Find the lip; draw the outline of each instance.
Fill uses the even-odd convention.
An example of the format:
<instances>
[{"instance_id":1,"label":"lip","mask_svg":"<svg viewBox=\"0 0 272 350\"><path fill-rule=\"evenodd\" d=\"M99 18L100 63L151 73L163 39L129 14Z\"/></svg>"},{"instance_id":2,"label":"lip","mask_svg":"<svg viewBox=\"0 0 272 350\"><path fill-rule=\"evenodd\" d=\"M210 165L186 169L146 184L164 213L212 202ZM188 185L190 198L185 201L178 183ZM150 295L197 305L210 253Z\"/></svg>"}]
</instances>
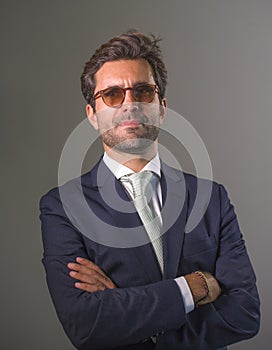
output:
<instances>
[{"instance_id":1,"label":"lip","mask_svg":"<svg viewBox=\"0 0 272 350\"><path fill-rule=\"evenodd\" d=\"M132 120L129 120L122 122L117 126L126 127L136 127L141 125L143 123L138 122L140 121Z\"/></svg>"}]
</instances>

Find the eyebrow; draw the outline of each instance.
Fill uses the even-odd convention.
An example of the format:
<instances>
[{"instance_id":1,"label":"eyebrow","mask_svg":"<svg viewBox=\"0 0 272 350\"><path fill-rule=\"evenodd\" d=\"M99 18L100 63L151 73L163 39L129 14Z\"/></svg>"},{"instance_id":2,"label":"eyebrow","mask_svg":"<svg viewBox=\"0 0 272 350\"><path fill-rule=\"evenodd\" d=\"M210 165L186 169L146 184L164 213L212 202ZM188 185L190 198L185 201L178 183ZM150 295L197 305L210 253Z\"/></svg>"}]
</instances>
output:
<instances>
[{"instance_id":1,"label":"eyebrow","mask_svg":"<svg viewBox=\"0 0 272 350\"><path fill-rule=\"evenodd\" d=\"M152 84L151 82L148 82L144 80L140 80L138 81L131 86L133 87L140 84L149 84L154 85L155 83ZM106 90L105 89L117 87L122 87L119 85L108 85L103 89L98 91Z\"/></svg>"}]
</instances>

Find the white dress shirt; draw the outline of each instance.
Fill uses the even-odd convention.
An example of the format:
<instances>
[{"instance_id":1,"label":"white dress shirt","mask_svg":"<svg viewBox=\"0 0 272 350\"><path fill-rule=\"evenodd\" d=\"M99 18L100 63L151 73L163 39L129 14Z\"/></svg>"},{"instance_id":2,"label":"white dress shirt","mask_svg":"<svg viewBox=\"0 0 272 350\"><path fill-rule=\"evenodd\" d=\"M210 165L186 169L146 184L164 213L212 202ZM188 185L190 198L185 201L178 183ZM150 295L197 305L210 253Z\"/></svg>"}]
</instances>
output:
<instances>
[{"instance_id":1,"label":"white dress shirt","mask_svg":"<svg viewBox=\"0 0 272 350\"><path fill-rule=\"evenodd\" d=\"M105 164L118 180L125 175L129 175L135 173L133 170L119 163L113 159L105 152L103 158ZM184 277L182 276L175 279L175 283L176 282L180 290L183 300L185 308L186 313L191 312L194 308L194 303L191 291ZM151 171L156 174L160 179L161 175L161 168L160 159L158 153L154 158L145 165L145 167L141 169L141 172L147 170ZM153 192L152 198L153 204L156 211L159 217L161 218L160 214L162 205L162 194L160 182L159 180L158 183L157 194ZM128 182L123 182L122 184L125 188L130 196L133 198L132 193L133 193L131 184Z\"/></svg>"}]
</instances>

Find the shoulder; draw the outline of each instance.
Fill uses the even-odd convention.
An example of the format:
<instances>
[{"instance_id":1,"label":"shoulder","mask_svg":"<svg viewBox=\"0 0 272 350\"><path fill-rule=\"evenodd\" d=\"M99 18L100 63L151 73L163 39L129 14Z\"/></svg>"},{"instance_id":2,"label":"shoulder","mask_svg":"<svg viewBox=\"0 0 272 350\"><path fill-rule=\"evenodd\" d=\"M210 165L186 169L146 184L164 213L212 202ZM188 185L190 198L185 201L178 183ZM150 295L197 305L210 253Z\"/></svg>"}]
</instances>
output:
<instances>
[{"instance_id":1,"label":"shoulder","mask_svg":"<svg viewBox=\"0 0 272 350\"><path fill-rule=\"evenodd\" d=\"M190 191L196 191L199 186L207 186L205 187L211 186L213 191L220 191L221 189L225 190L224 186L220 183L211 179L204 178L193 174L189 173L183 171L170 166L163 162L162 163L162 169L165 175L171 177L177 181L185 181L186 188Z\"/></svg>"},{"instance_id":2,"label":"shoulder","mask_svg":"<svg viewBox=\"0 0 272 350\"><path fill-rule=\"evenodd\" d=\"M57 208L62 207L62 196L69 196L70 197L80 192L85 192L89 189L96 186L97 173L100 162L100 160L91 170L77 177L65 182L65 183L55 187L51 189L46 193L41 196L40 201L40 210L42 211L45 209L53 209L53 210Z\"/></svg>"},{"instance_id":3,"label":"shoulder","mask_svg":"<svg viewBox=\"0 0 272 350\"><path fill-rule=\"evenodd\" d=\"M219 228L222 223L230 221L237 222L234 220L236 216L234 208L230 200L226 189L222 184L210 179L201 178L189 173L182 172L175 169L175 173L184 180L186 192L187 221L186 224L186 232L191 232L196 228L203 230L204 225L209 232L220 232ZM238 224L236 229L239 231Z\"/></svg>"},{"instance_id":4,"label":"shoulder","mask_svg":"<svg viewBox=\"0 0 272 350\"><path fill-rule=\"evenodd\" d=\"M228 202L229 200L228 194L225 186L218 182L212 179L208 179L197 176L180 170L170 166L162 162L162 169L165 175L166 176L170 177L181 184L183 182L188 198L188 203L189 207L193 205L196 199L199 205L201 204L207 207L209 202L209 206L215 207L222 204L221 203Z\"/></svg>"}]
</instances>

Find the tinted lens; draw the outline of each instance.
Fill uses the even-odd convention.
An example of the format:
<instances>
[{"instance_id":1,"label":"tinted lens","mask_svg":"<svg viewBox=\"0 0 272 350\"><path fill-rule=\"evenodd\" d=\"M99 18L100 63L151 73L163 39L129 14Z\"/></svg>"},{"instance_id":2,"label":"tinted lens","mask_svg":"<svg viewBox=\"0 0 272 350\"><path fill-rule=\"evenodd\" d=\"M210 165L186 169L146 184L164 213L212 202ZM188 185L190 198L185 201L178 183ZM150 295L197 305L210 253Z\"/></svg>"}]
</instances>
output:
<instances>
[{"instance_id":1,"label":"tinted lens","mask_svg":"<svg viewBox=\"0 0 272 350\"><path fill-rule=\"evenodd\" d=\"M122 88L118 87L113 87L111 88L105 89L103 92L103 96L102 96L105 103L109 106L116 106L121 104L124 98L124 93Z\"/></svg>"},{"instance_id":2,"label":"tinted lens","mask_svg":"<svg viewBox=\"0 0 272 350\"><path fill-rule=\"evenodd\" d=\"M150 102L154 99L155 95L155 87L151 85L146 84L142 84L136 86L132 89L135 100L139 102L145 102L149 103Z\"/></svg>"},{"instance_id":3,"label":"tinted lens","mask_svg":"<svg viewBox=\"0 0 272 350\"><path fill-rule=\"evenodd\" d=\"M138 102L145 102L149 103L153 101L154 98L157 91L156 85L146 84L140 84L133 87L122 88L117 86L111 87L100 91L94 95L95 99L102 97L105 104L111 107L117 107L121 105L125 99L125 95L127 90L131 90L134 100Z\"/></svg>"}]
</instances>

